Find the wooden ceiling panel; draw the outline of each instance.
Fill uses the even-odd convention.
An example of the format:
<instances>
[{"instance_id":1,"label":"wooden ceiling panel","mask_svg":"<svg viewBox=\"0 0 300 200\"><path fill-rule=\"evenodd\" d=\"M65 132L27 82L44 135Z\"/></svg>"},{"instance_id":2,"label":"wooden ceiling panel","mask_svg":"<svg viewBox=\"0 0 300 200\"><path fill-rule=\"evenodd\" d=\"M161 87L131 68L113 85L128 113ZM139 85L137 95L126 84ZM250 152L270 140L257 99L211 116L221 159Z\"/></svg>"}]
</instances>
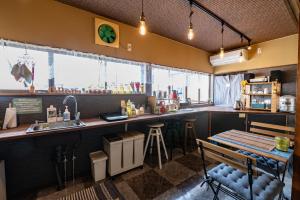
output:
<instances>
[{"instance_id":1,"label":"wooden ceiling panel","mask_svg":"<svg viewBox=\"0 0 300 200\"><path fill-rule=\"evenodd\" d=\"M257 1L251 0L196 0L201 4L219 16L252 39L253 43L263 42L297 33L297 29L298 25L291 14L287 4L287 0L261 0ZM192 21L194 26L195 38L191 41L187 41L187 30L189 22L188 16L189 14L189 3L185 0L144 0L144 8L147 26L149 31L192 46L203 49L209 52L216 52L220 48L221 42L221 24L217 21L205 13L194 7L194 13ZM64 3L86 10L90 11L99 15L109 18L134 26L138 26L139 18L141 11L141 0L58 0ZM240 36L225 27L224 36L224 43L225 49L232 49L242 46L240 40ZM245 40L243 45L247 45Z\"/></svg>"}]
</instances>

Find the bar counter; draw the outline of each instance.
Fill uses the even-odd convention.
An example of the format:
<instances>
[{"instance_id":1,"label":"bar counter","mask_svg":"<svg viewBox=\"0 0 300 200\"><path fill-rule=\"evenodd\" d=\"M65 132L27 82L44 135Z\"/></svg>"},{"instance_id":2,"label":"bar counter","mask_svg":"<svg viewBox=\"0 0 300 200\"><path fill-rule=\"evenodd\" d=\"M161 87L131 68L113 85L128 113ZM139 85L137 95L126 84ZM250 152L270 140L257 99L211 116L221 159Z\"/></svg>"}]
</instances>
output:
<instances>
[{"instance_id":1,"label":"bar counter","mask_svg":"<svg viewBox=\"0 0 300 200\"><path fill-rule=\"evenodd\" d=\"M82 119L86 126L82 127L69 128L63 129L45 131L33 133L25 133L30 124L24 124L12 129L2 130L0 132L0 141L20 139L31 137L36 137L45 135L63 133L70 132L79 131L96 128L118 125L133 123L138 122L165 119L183 115L194 114L202 112L210 112L233 113L245 113L262 114L279 115L277 114L286 115L295 115L291 113L284 113L280 112L274 113L266 111L254 110L235 110L231 107L215 106L207 106L203 107L191 108L192 110L188 111L184 110L180 110L176 112L168 113L160 115L151 114L147 114L133 118L130 118L126 120L109 122L98 118Z\"/></svg>"}]
</instances>

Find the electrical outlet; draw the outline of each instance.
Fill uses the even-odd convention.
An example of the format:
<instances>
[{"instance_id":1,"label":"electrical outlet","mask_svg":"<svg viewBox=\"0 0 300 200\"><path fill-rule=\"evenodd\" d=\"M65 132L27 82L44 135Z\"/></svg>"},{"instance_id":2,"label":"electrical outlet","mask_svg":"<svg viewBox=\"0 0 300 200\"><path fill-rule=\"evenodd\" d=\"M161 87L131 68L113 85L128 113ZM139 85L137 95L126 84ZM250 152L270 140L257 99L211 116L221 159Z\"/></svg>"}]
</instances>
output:
<instances>
[{"instance_id":1,"label":"electrical outlet","mask_svg":"<svg viewBox=\"0 0 300 200\"><path fill-rule=\"evenodd\" d=\"M257 53L258 55L262 54L262 48L257 48Z\"/></svg>"},{"instance_id":2,"label":"electrical outlet","mask_svg":"<svg viewBox=\"0 0 300 200\"><path fill-rule=\"evenodd\" d=\"M244 113L239 113L239 118L245 118L246 116L246 114Z\"/></svg>"},{"instance_id":3,"label":"electrical outlet","mask_svg":"<svg viewBox=\"0 0 300 200\"><path fill-rule=\"evenodd\" d=\"M131 52L132 50L132 45L133 44L129 43L127 45L127 51Z\"/></svg>"}]
</instances>

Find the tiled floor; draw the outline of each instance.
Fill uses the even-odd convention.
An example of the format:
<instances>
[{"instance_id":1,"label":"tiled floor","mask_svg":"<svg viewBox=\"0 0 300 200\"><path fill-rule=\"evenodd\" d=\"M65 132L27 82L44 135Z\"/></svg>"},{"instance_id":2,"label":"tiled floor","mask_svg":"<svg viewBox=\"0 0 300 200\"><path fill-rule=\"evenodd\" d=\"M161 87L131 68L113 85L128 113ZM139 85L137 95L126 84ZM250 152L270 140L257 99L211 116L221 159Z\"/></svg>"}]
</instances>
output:
<instances>
[{"instance_id":1,"label":"tiled floor","mask_svg":"<svg viewBox=\"0 0 300 200\"><path fill-rule=\"evenodd\" d=\"M125 199L132 200L142 200L150 199L165 200L170 199L186 200L201 199L205 200L209 199L213 199L213 192L205 186L199 187L202 180L203 171L200 158L196 152L190 153L184 156L179 151L175 153L172 161L163 160L163 169L159 170L155 151L151 156L146 157L145 163L143 169L139 168L135 169L123 174L116 176L113 181L119 191L124 197ZM75 185L69 187L65 190L57 192L53 188L38 192L37 195L38 199L42 200L47 199L55 199L59 197L91 185L92 183L91 179L78 179ZM286 182L285 193L290 195L291 179L287 174ZM219 199L231 200L231 198L220 191L219 195ZM209 168L215 166L214 161L207 162Z\"/></svg>"}]
</instances>

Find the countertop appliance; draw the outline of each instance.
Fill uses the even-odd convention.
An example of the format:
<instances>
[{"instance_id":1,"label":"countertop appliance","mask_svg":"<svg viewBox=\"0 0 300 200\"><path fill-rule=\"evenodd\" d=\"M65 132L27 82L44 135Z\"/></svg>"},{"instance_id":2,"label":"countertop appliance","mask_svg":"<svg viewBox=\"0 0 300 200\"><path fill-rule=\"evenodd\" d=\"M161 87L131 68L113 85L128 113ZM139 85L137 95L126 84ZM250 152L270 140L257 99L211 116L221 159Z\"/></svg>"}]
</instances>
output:
<instances>
[{"instance_id":1,"label":"countertop appliance","mask_svg":"<svg viewBox=\"0 0 300 200\"><path fill-rule=\"evenodd\" d=\"M100 114L100 118L101 118L109 122L116 121L124 120L128 119L128 116L127 115L123 115L119 113L102 113L104 114Z\"/></svg>"},{"instance_id":2,"label":"countertop appliance","mask_svg":"<svg viewBox=\"0 0 300 200\"><path fill-rule=\"evenodd\" d=\"M281 96L279 102L279 110L283 112L288 112L295 113L296 107L295 109L296 103L296 98L294 96L288 95L284 95L286 96Z\"/></svg>"}]
</instances>

